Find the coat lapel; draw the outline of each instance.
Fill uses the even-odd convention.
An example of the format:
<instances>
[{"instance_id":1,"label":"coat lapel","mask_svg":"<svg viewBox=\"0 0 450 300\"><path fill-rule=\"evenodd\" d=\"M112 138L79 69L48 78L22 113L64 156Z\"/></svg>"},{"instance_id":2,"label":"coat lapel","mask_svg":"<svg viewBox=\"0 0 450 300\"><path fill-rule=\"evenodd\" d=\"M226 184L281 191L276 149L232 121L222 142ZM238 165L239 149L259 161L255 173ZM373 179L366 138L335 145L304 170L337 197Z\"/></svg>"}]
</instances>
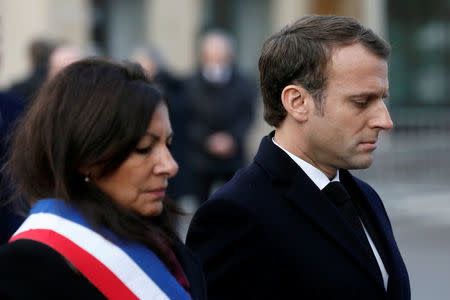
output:
<instances>
[{"instance_id":1,"label":"coat lapel","mask_svg":"<svg viewBox=\"0 0 450 300\"><path fill-rule=\"evenodd\" d=\"M345 176L347 176L355 185L363 197L360 197L366 204L375 217L373 219L378 230L380 230L383 245L385 245L385 250L387 255L385 265L389 275L388 288L389 295L393 299L407 299L406 290L402 288L402 283L409 282L407 271L393 235L392 229L384 208L381 201L375 191L374 191L368 186L356 178L355 178L347 171Z\"/></svg>"},{"instance_id":2,"label":"coat lapel","mask_svg":"<svg viewBox=\"0 0 450 300\"><path fill-rule=\"evenodd\" d=\"M339 247L353 258L356 263L359 264L366 274L374 279L380 287L384 289L382 279L379 275L378 266L374 265L367 253L368 250L359 239L356 233L351 226L340 214L319 189L294 161L281 149L272 142L273 133L263 138L258 152L255 158L255 162L263 168L270 176L274 185L287 200L301 213L305 215L325 233L333 239Z\"/></svg>"}]
</instances>

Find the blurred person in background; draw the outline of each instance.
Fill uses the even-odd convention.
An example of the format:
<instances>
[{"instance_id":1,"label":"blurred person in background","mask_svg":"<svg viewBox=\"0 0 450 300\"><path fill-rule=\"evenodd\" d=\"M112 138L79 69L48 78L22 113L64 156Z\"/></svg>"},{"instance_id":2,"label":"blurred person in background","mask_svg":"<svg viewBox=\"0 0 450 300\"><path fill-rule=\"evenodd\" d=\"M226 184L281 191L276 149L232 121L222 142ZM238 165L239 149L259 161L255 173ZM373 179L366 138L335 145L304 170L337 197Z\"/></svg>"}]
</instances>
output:
<instances>
[{"instance_id":1,"label":"blurred person in background","mask_svg":"<svg viewBox=\"0 0 450 300\"><path fill-rule=\"evenodd\" d=\"M176 176L170 179L170 184L167 191L172 199L177 200L187 194L190 176L188 167L185 162L187 158L186 153L186 134L187 124L189 116L187 100L183 92L183 85L182 80L170 73L164 65L161 55L155 48L149 47L139 47L134 50L131 59L140 64L146 70L148 74L162 89L167 95L170 100L170 118L173 130L176 134L172 144L171 151L172 154L179 165L179 171Z\"/></svg>"},{"instance_id":2,"label":"blurred person in background","mask_svg":"<svg viewBox=\"0 0 450 300\"><path fill-rule=\"evenodd\" d=\"M6 154L9 148L9 136L15 122L24 108L24 104L22 100L9 92L0 92L0 168L2 168L5 162ZM24 218L17 213L14 206L9 200L11 195L10 184L7 178L0 172L0 245L6 243L11 236L20 225ZM2 57L2 40L0 34L0 64Z\"/></svg>"},{"instance_id":3,"label":"blurred person in background","mask_svg":"<svg viewBox=\"0 0 450 300\"><path fill-rule=\"evenodd\" d=\"M234 64L235 52L235 44L231 36L222 31L215 30L206 33L202 38L200 44L200 63L198 71L186 81L186 94L189 99L190 109L190 118L187 129L188 143L187 161L193 174L192 190L195 196L201 203L207 199L212 188L215 183L229 181L236 170L244 165L245 161L244 142L253 117L254 104L256 97L256 88L252 82L246 78L239 72Z\"/></svg>"},{"instance_id":4,"label":"blurred person in background","mask_svg":"<svg viewBox=\"0 0 450 300\"><path fill-rule=\"evenodd\" d=\"M83 54L81 50L77 47L66 43L60 43L52 52L49 58L49 63L48 78L50 79L54 77L57 73L65 67L72 63L77 61L83 58Z\"/></svg>"},{"instance_id":5,"label":"blurred person in background","mask_svg":"<svg viewBox=\"0 0 450 300\"><path fill-rule=\"evenodd\" d=\"M9 139L11 132L17 119L18 119L24 108L22 100L9 93L0 92L0 168L2 168L5 163L5 158L10 146ZM25 218L16 211L16 206L9 201L11 194L9 179L0 173L0 245L6 243L11 236L17 229Z\"/></svg>"},{"instance_id":6,"label":"blurred person in background","mask_svg":"<svg viewBox=\"0 0 450 300\"><path fill-rule=\"evenodd\" d=\"M72 64L59 72L44 86L23 119L15 135L9 161L10 173L17 185L17 192L23 194L31 208L27 218L7 245L0 247L0 299L205 299L204 280L200 265L176 236L171 221L178 211L165 193L168 179L176 174L178 167L169 150L173 134L169 120L167 100L138 64L126 63L120 64L100 59L87 59Z\"/></svg>"},{"instance_id":7,"label":"blurred person in background","mask_svg":"<svg viewBox=\"0 0 450 300\"><path fill-rule=\"evenodd\" d=\"M380 198L371 186L351 175L348 169L367 169L372 163L377 141L381 132L392 128L393 124L384 102L388 94L388 61L391 46L369 29L364 27L355 20L347 17L314 15L304 17L273 35L264 43L259 61L260 82L264 104L264 118L276 130L263 138L253 163L247 168L240 171L202 206L193 217L187 236L187 244L202 261L207 281L208 299L317 299L376 300L385 299L410 300L410 289L408 273L396 243L388 216Z\"/></svg>"},{"instance_id":8,"label":"blurred person in background","mask_svg":"<svg viewBox=\"0 0 450 300\"><path fill-rule=\"evenodd\" d=\"M49 39L39 38L31 42L28 49L28 58L31 65L31 72L22 80L15 83L10 87L9 91L21 99L25 103L30 103L46 79L48 72L49 59L52 52L57 44Z\"/></svg>"}]
</instances>

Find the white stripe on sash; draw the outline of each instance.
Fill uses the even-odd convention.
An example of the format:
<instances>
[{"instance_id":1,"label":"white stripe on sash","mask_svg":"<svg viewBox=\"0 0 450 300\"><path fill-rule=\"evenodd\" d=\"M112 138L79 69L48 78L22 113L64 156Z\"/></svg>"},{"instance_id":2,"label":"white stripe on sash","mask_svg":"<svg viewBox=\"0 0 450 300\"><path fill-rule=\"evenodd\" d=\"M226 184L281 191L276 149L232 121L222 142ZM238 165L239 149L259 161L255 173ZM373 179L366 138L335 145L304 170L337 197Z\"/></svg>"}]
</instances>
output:
<instances>
[{"instance_id":1,"label":"white stripe on sash","mask_svg":"<svg viewBox=\"0 0 450 300\"><path fill-rule=\"evenodd\" d=\"M64 236L92 255L108 268L140 299L146 299L165 300L169 299L168 297L151 278L149 278L141 268L121 249L97 233L81 225L53 214L40 212L29 216L14 235L32 229L48 229Z\"/></svg>"}]
</instances>

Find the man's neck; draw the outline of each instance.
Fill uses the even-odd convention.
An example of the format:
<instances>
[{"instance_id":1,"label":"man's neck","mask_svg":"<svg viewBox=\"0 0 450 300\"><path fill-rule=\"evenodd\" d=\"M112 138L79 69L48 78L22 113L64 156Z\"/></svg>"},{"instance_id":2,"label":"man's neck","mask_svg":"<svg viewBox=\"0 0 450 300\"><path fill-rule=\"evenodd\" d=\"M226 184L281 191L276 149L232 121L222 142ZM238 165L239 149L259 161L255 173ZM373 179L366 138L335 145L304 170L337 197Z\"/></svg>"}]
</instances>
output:
<instances>
[{"instance_id":1,"label":"man's neck","mask_svg":"<svg viewBox=\"0 0 450 300\"><path fill-rule=\"evenodd\" d=\"M273 143L288 154L291 158L303 171L315 184L321 191L330 181L339 181L339 169L333 178L329 178L325 173L313 165L299 157L290 152L280 145L273 139Z\"/></svg>"},{"instance_id":2,"label":"man's neck","mask_svg":"<svg viewBox=\"0 0 450 300\"><path fill-rule=\"evenodd\" d=\"M333 180L338 173L338 169L334 168L328 168L316 162L301 146L298 145L302 144L295 138L296 137L291 135L287 136L283 130L276 130L273 138L274 142L284 150L293 155L299 158L309 164L323 173L327 176L329 180Z\"/></svg>"}]
</instances>

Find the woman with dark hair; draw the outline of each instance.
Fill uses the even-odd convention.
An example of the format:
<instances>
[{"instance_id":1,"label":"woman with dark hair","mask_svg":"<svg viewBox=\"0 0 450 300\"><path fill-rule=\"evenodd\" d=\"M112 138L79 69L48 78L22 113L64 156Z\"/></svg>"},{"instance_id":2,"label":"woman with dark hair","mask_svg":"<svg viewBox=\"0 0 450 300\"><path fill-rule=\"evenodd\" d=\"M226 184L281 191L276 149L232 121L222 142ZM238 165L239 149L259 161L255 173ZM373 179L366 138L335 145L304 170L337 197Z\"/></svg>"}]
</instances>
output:
<instances>
[{"instance_id":1,"label":"woman with dark hair","mask_svg":"<svg viewBox=\"0 0 450 300\"><path fill-rule=\"evenodd\" d=\"M95 299L99 298L122 299L205 299L204 282L201 268L177 237L171 222L178 211L166 196L167 180L176 174L178 167L169 150L173 134L168 115L167 101L138 65L127 63L119 64L100 59L85 59L67 67L45 85L25 115L15 135L8 164L12 180L17 183L17 192L26 198L31 208L26 220L6 245L0 248L0 299L40 299Z\"/></svg>"}]
</instances>

